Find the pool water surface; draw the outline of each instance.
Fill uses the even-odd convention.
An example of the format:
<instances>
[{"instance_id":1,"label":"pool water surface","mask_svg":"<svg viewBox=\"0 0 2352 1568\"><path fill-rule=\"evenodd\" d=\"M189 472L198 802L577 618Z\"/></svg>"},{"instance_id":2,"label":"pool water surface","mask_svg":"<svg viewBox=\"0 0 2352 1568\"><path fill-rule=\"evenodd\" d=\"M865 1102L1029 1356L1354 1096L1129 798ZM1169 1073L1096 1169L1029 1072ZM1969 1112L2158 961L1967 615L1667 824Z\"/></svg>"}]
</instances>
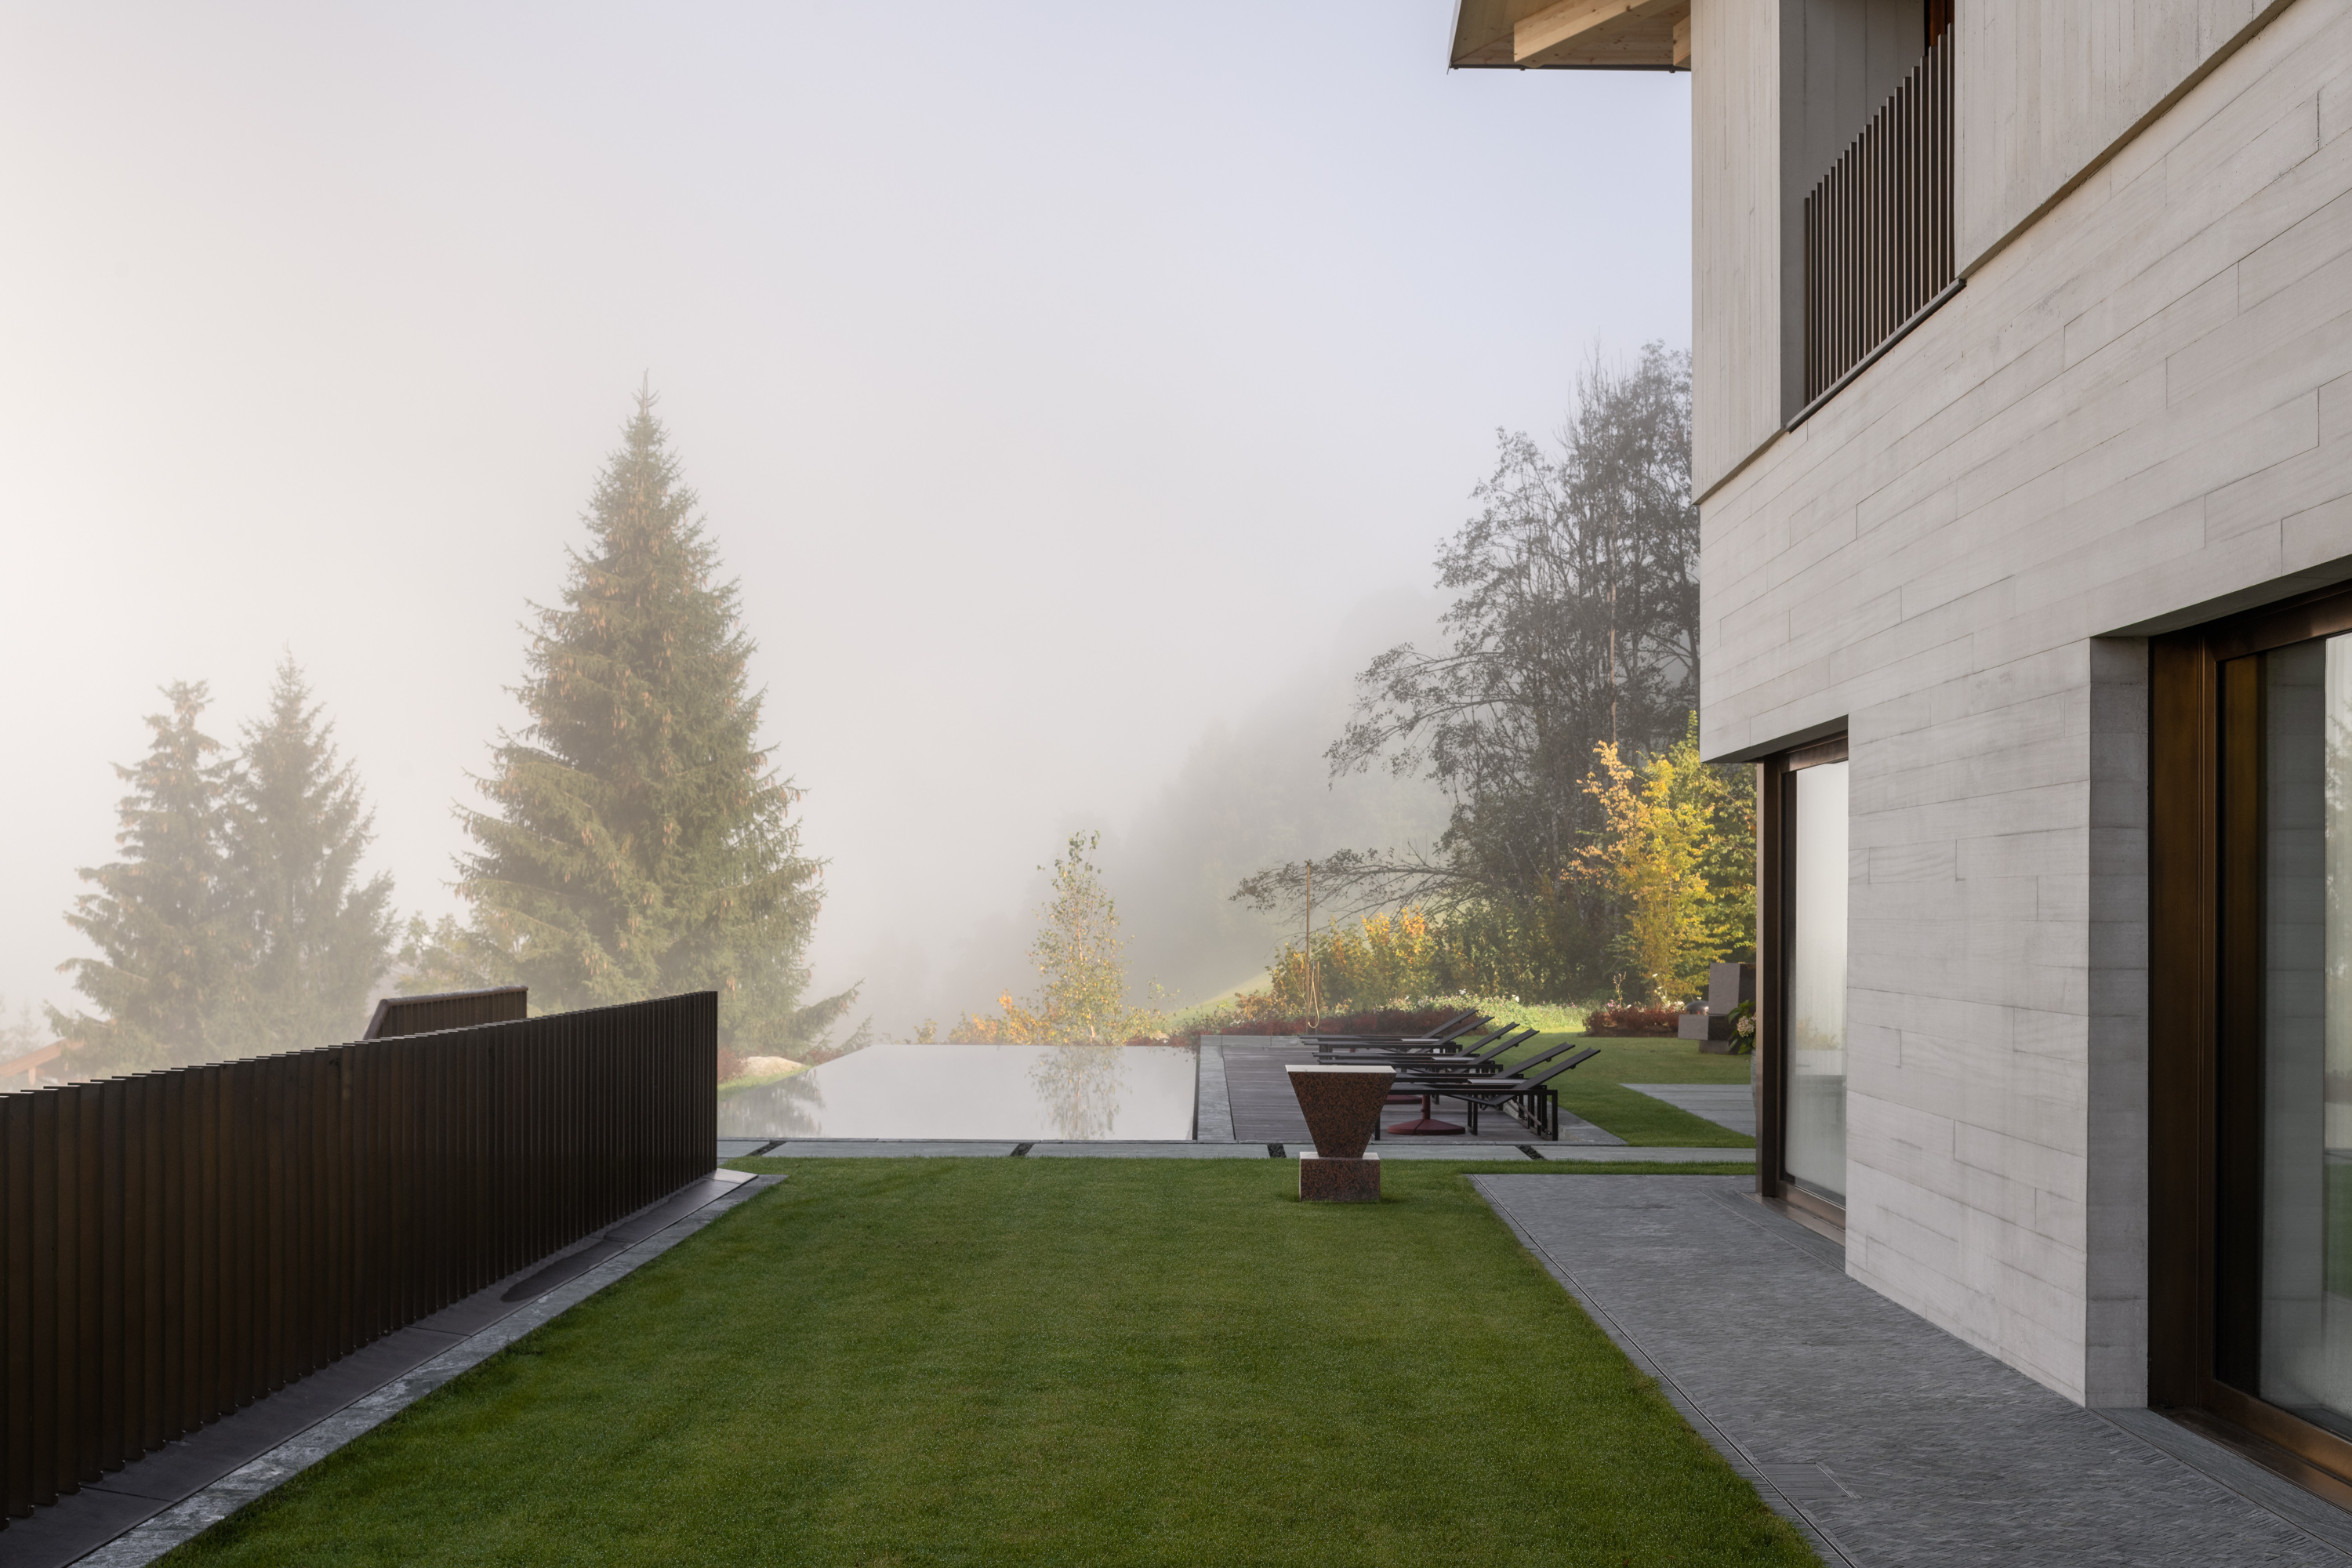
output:
<instances>
[{"instance_id":1,"label":"pool water surface","mask_svg":"<svg viewBox=\"0 0 2352 1568\"><path fill-rule=\"evenodd\" d=\"M1062 1141L1188 1140L1193 1136L1196 1078L1194 1051L1182 1047L957 1045L880 1044L771 1084L720 1094L718 1110L720 1137Z\"/></svg>"}]
</instances>

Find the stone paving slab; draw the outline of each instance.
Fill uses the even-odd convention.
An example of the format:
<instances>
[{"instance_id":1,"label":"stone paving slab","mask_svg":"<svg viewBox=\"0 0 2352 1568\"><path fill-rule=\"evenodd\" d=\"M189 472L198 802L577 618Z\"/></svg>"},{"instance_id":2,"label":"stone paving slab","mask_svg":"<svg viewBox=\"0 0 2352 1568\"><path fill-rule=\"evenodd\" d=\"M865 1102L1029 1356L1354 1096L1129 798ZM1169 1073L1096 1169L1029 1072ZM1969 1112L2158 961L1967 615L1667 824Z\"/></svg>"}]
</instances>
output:
<instances>
[{"instance_id":1,"label":"stone paving slab","mask_svg":"<svg viewBox=\"0 0 2352 1568\"><path fill-rule=\"evenodd\" d=\"M1168 1159L1269 1158L1275 1145L1289 1159L1312 1147L1308 1142L1220 1143L1179 1142L1039 1142L1032 1143L873 1140L788 1140L761 1143L769 1158L1009 1157L1018 1152L1032 1157L1075 1157ZM1455 1138L1389 1139L1373 1147L1385 1159L1406 1161L1508 1161L1529 1159L1585 1163L1752 1163L1753 1151L1737 1148L1652 1148L1618 1144L1595 1147L1556 1142L1519 1144Z\"/></svg>"},{"instance_id":2,"label":"stone paving slab","mask_svg":"<svg viewBox=\"0 0 2352 1568\"><path fill-rule=\"evenodd\" d=\"M1840 1247L1756 1204L1743 1177L1648 1174L1583 1183L1512 1174L1472 1178L1530 1250L1774 1509L1801 1526L1828 1563L1879 1568L2132 1564L2137 1568L2207 1568L2215 1564L2341 1565L2352 1560L2352 1518L2301 1493L2293 1500L2252 1479L2243 1459L2153 1413L2086 1411L1845 1276Z\"/></svg>"},{"instance_id":3,"label":"stone paving slab","mask_svg":"<svg viewBox=\"0 0 2352 1568\"><path fill-rule=\"evenodd\" d=\"M1223 1044L1204 1038L1196 1048L1195 1141L1214 1143L1233 1143L1235 1140Z\"/></svg>"},{"instance_id":4,"label":"stone paving slab","mask_svg":"<svg viewBox=\"0 0 2352 1568\"><path fill-rule=\"evenodd\" d=\"M1020 1145L1009 1141L839 1140L818 1139L791 1139L776 1141L767 1149L765 1158L851 1157L1005 1157Z\"/></svg>"},{"instance_id":5,"label":"stone paving slab","mask_svg":"<svg viewBox=\"0 0 2352 1568\"><path fill-rule=\"evenodd\" d=\"M1680 1110L1753 1139L1758 1134L1753 1086L1747 1084L1652 1084L1626 1083L1624 1087L1662 1100Z\"/></svg>"},{"instance_id":6,"label":"stone paving slab","mask_svg":"<svg viewBox=\"0 0 2352 1568\"><path fill-rule=\"evenodd\" d=\"M1524 1151L1532 1147L1542 1161L1610 1163L1651 1162L1667 1163L1751 1163L1755 1154L1748 1149L1654 1148L1619 1144L1594 1146L1549 1142L1513 1144L1451 1138L1390 1139L1373 1146L1384 1160L1505 1161L1526 1157Z\"/></svg>"},{"instance_id":7,"label":"stone paving slab","mask_svg":"<svg viewBox=\"0 0 2352 1568\"><path fill-rule=\"evenodd\" d=\"M1270 1156L1264 1144L1176 1142L1038 1142L1029 1147L1030 1157L1154 1158L1159 1159L1265 1159Z\"/></svg>"},{"instance_id":8,"label":"stone paving slab","mask_svg":"<svg viewBox=\"0 0 2352 1568\"><path fill-rule=\"evenodd\" d=\"M613 1229L641 1238L453 1343L443 1337L437 1355L361 1391L303 1429L158 1512L151 1500L139 1517L125 1517L123 1532L89 1553L67 1558L79 1568L142 1568L321 1459L582 1300L677 1245L736 1205L785 1178L721 1171L712 1179L710 1192L687 1212L674 1213L650 1235L626 1221ZM34 1563L14 1528L0 1537L0 1560L11 1564ZM667 1201L633 1218L649 1221L665 1217ZM506 1291L510 1282L502 1280L477 1294L485 1298ZM110 1482L131 1479L142 1467L134 1464ZM257 1412L284 1396L281 1393L251 1407Z\"/></svg>"}]
</instances>

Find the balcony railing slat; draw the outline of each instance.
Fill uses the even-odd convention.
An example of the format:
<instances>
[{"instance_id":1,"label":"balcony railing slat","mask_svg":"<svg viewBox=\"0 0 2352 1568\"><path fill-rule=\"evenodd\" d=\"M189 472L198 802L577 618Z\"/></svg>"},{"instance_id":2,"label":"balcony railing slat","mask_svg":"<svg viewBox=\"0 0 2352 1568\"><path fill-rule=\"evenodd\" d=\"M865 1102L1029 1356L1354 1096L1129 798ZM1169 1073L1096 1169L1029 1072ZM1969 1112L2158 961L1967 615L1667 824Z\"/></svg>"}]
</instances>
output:
<instances>
[{"instance_id":1,"label":"balcony railing slat","mask_svg":"<svg viewBox=\"0 0 2352 1568\"><path fill-rule=\"evenodd\" d=\"M1802 381L1806 404L1820 398L1953 281L1951 44L1948 26L1802 203Z\"/></svg>"}]
</instances>

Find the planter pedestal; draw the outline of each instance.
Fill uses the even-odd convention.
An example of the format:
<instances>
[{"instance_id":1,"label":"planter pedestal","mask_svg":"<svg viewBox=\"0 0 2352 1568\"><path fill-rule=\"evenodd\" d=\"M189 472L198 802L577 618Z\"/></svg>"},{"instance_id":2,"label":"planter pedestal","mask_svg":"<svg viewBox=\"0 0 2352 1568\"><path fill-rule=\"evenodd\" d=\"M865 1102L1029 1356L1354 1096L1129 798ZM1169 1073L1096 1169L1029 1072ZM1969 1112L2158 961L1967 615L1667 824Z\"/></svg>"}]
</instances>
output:
<instances>
[{"instance_id":1,"label":"planter pedestal","mask_svg":"<svg viewBox=\"0 0 2352 1568\"><path fill-rule=\"evenodd\" d=\"M1379 1154L1370 1152L1358 1159L1328 1158L1313 1152L1302 1152L1299 1158L1299 1197L1304 1201L1332 1202L1377 1202L1381 1198Z\"/></svg>"}]
</instances>

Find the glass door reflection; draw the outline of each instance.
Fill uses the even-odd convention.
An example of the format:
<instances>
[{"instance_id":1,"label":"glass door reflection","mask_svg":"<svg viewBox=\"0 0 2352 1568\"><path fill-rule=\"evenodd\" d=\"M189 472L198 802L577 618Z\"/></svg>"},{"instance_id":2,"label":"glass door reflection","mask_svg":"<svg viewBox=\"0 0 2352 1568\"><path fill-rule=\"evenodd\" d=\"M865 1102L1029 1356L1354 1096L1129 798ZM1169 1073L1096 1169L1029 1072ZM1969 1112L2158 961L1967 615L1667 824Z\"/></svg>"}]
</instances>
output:
<instances>
[{"instance_id":1,"label":"glass door reflection","mask_svg":"<svg viewBox=\"0 0 2352 1568\"><path fill-rule=\"evenodd\" d=\"M1817 1195L1843 1206L1846 1183L1846 1011L1848 879L1848 763L1836 761L1801 768L1790 774L1784 1131L1782 1163L1788 1178Z\"/></svg>"},{"instance_id":2,"label":"glass door reflection","mask_svg":"<svg viewBox=\"0 0 2352 1568\"><path fill-rule=\"evenodd\" d=\"M2256 1355L2242 1344L2221 1347L2224 1373L2255 1372L2258 1397L2338 1432L2352 1436L2352 638L2295 644L2260 655L2260 826L2244 840L2260 845L2261 1151L2251 1173L2259 1187L2261 1300L2256 1322L2230 1325L2259 1336Z\"/></svg>"}]
</instances>

